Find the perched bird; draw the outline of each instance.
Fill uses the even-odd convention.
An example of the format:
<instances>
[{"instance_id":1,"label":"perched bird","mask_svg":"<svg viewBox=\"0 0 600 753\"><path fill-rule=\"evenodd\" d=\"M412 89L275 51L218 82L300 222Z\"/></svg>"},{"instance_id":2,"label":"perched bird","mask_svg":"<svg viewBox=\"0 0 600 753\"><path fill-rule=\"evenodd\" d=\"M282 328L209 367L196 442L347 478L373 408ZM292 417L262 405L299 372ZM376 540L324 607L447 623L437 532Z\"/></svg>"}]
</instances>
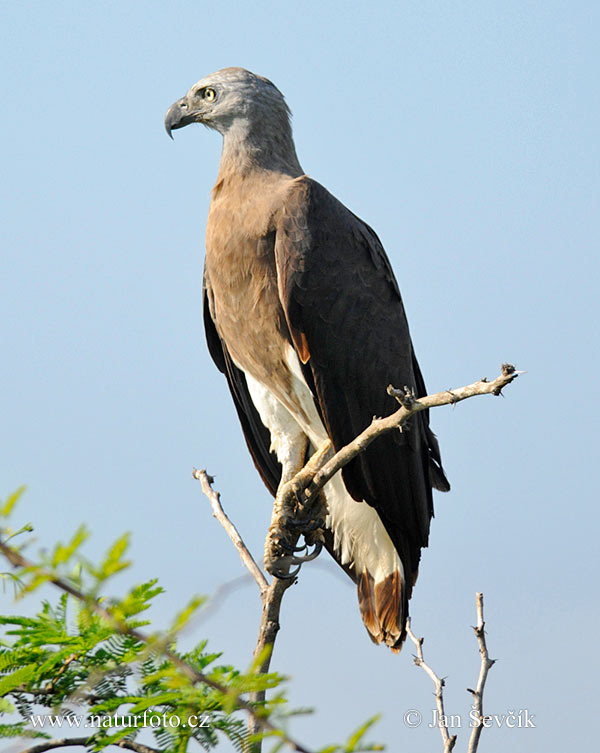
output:
<instances>
[{"instance_id":1,"label":"perched bird","mask_svg":"<svg viewBox=\"0 0 600 753\"><path fill-rule=\"evenodd\" d=\"M223 151L208 216L203 294L205 330L211 357L226 376L249 449L262 478L272 495L303 466L307 458L329 438L337 451L368 426L374 416L387 416L399 407L386 391L388 384L410 387L418 397L427 393L414 352L400 292L388 259L375 232L303 171L297 158L290 122L290 112L281 93L271 81L241 68L226 68L202 79L168 109L165 124L167 132L199 122L223 134ZM425 411L414 416L405 429L379 437L326 485L325 547L356 583L362 619L373 641L399 650L404 639L408 602L417 576L422 547L427 546L433 508L432 488L448 491L437 442ZM267 548L267 568L277 574L277 546Z\"/></svg>"}]
</instances>

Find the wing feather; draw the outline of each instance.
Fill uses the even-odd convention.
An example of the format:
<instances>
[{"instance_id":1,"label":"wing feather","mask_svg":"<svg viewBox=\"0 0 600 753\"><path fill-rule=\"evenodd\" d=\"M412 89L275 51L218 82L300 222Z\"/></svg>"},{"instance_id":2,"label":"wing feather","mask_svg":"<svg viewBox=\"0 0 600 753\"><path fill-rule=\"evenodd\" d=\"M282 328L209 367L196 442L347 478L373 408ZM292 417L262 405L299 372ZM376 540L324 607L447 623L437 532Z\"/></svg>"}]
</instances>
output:
<instances>
[{"instance_id":1,"label":"wing feather","mask_svg":"<svg viewBox=\"0 0 600 753\"><path fill-rule=\"evenodd\" d=\"M263 481L274 497L281 478L281 467L275 454L270 451L271 438L268 430L263 424L249 393L245 375L233 362L225 344L218 334L211 311L210 298L210 286L205 276L203 287L204 326L209 352L220 371L225 374L244 434L246 442L256 467Z\"/></svg>"},{"instance_id":2,"label":"wing feather","mask_svg":"<svg viewBox=\"0 0 600 753\"><path fill-rule=\"evenodd\" d=\"M390 415L398 406L386 393L387 385L410 386L419 395L425 394L425 387L413 350L404 308L391 265L375 233L322 187L304 175L295 181L277 217L275 250L280 297L293 338L319 410L334 446L339 449L367 427L374 416ZM403 562L406 572L416 577L421 547L427 546L430 520L433 514L432 486L449 488L442 469L437 442L428 426L428 417L421 413L414 417L404 432L377 438L368 449L343 469L343 479L351 496L376 508Z\"/></svg>"}]
</instances>

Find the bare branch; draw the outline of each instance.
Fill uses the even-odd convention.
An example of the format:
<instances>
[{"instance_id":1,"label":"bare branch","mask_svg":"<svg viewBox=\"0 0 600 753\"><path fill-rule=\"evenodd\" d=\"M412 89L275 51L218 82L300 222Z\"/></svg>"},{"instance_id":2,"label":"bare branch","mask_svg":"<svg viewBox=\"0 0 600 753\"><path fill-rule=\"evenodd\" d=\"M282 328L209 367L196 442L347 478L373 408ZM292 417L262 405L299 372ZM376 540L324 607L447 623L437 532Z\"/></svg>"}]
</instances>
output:
<instances>
[{"instance_id":1,"label":"bare branch","mask_svg":"<svg viewBox=\"0 0 600 753\"><path fill-rule=\"evenodd\" d=\"M261 621L256 646L253 654L255 659L261 658L258 670L261 674L269 673L276 638L280 628L280 613L283 596L286 590L296 582L296 578L283 579L274 577L267 590L261 594L262 606ZM255 717L251 717L248 723L248 734L252 736L260 731L259 720ZM256 703L265 702L266 692L262 690L250 694L250 701ZM250 745L247 753L260 753L262 745L260 741Z\"/></svg>"},{"instance_id":2,"label":"bare branch","mask_svg":"<svg viewBox=\"0 0 600 753\"><path fill-rule=\"evenodd\" d=\"M485 636L485 624L483 610L483 593L476 593L477 624L473 628L478 641L481 658L480 670L476 689L467 689L473 696L473 710L476 722L473 727L469 741L468 749L468 753L475 753L477 750L485 718L483 712L483 695L488 673L495 661L489 658Z\"/></svg>"},{"instance_id":3,"label":"bare branch","mask_svg":"<svg viewBox=\"0 0 600 753\"><path fill-rule=\"evenodd\" d=\"M243 563L253 577L257 584L262 595L269 585L264 575L251 554L234 524L233 524L224 511L220 501L220 493L214 490L212 486L214 478L207 473L206 470L201 470L193 469L193 478L200 480L204 494L206 495L210 502L214 517L216 518L225 530L238 551Z\"/></svg>"},{"instance_id":4,"label":"bare branch","mask_svg":"<svg viewBox=\"0 0 600 753\"><path fill-rule=\"evenodd\" d=\"M275 578L269 583L255 561L234 524L230 520L220 503L220 493L212 488L214 480L205 470L193 470L193 477L201 481L203 491L210 501L214 516L224 528L237 549L244 564L259 585L262 606L261 621L254 656L255 660L261 658L257 669L262 675L269 672L272 654L277 634L280 628L279 619L283 594L295 582L295 578ZM248 730L249 736L255 736L261 729L261 720L254 716L249 719ZM250 694L250 703L263 703L267 694L262 690ZM261 749L261 742L250 742L246 748L253 753L259 753ZM301 472L312 473L310 460ZM317 454L319 461L323 456L323 451ZM331 452L331 446L330 442L327 452Z\"/></svg>"},{"instance_id":5,"label":"bare branch","mask_svg":"<svg viewBox=\"0 0 600 753\"><path fill-rule=\"evenodd\" d=\"M445 685L444 679L439 677L431 667L425 662L422 647L424 641L423 637L417 638L412 631L411 626L410 618L407 618L406 631L408 636L415 646L417 650L417 654L414 658L414 663L423 669L433 682L435 689L435 694L437 710L437 726L439 727L444 746L444 753L449 753L453 750L458 736L449 734L448 729L444 706L443 689Z\"/></svg>"},{"instance_id":6,"label":"bare branch","mask_svg":"<svg viewBox=\"0 0 600 753\"><path fill-rule=\"evenodd\" d=\"M435 407L456 403L475 396L489 394L500 395L503 388L512 382L521 373L509 364L503 364L500 376L490 382L484 378L470 385L415 399L407 388L399 391L390 385L387 393L397 398L403 407L386 418L374 418L371 424L351 442L331 457L327 451L327 443L321 448L322 458L319 469L306 484L305 468L286 485L285 493L290 495L298 492L298 487L304 486L305 497L312 497L342 468L370 445L372 441L381 435L395 429L402 429L403 425L416 413Z\"/></svg>"}]
</instances>

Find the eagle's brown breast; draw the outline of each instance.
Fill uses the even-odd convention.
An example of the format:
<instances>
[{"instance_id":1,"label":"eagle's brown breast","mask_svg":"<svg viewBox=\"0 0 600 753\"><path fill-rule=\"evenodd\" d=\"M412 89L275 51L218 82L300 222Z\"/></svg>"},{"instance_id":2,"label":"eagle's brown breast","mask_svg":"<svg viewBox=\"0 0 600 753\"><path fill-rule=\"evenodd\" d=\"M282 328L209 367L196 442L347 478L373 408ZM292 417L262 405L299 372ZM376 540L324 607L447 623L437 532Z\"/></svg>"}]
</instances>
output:
<instances>
[{"instance_id":1,"label":"eagle's brown breast","mask_svg":"<svg viewBox=\"0 0 600 753\"><path fill-rule=\"evenodd\" d=\"M264 181L269 183L269 190L263 190L255 173L251 181L237 175L221 178L215 187L207 224L205 273L210 308L217 330L238 367L272 390L284 404L290 400L290 373L286 358L291 339L277 289L277 273L274 254L275 236L273 217L292 182L289 178L280 179L280 186L273 190L273 175L264 175Z\"/></svg>"}]
</instances>

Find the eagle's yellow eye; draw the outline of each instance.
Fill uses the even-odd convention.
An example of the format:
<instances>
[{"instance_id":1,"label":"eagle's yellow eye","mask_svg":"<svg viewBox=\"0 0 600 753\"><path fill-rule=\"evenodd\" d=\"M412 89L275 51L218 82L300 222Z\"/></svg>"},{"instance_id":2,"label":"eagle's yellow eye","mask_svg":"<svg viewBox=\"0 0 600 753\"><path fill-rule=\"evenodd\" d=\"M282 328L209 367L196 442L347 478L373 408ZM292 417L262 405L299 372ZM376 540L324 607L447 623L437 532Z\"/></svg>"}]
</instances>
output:
<instances>
[{"instance_id":1,"label":"eagle's yellow eye","mask_svg":"<svg viewBox=\"0 0 600 753\"><path fill-rule=\"evenodd\" d=\"M204 99L210 102L212 102L215 98L216 94L214 89L210 88L206 88L204 92Z\"/></svg>"}]
</instances>

